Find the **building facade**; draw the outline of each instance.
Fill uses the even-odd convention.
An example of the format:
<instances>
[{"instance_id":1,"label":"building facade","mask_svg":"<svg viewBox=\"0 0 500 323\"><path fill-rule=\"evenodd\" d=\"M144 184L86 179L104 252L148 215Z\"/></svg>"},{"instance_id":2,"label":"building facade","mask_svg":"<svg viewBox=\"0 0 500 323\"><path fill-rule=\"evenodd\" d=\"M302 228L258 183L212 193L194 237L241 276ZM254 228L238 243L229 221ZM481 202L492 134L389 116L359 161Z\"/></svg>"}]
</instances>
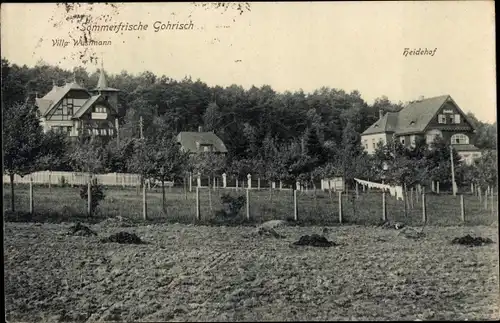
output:
<instances>
[{"instance_id":1,"label":"building facade","mask_svg":"<svg viewBox=\"0 0 500 323\"><path fill-rule=\"evenodd\" d=\"M58 86L54 83L51 91L41 98L36 98L35 103L38 108L39 117L44 132L53 131L65 133L72 137L76 137L83 134L108 137L116 135L118 120L118 96L119 90L108 87L106 77L103 68L101 68L98 83L95 89L89 90L84 88L76 82L67 83L63 86Z\"/></svg>"},{"instance_id":2,"label":"building facade","mask_svg":"<svg viewBox=\"0 0 500 323\"><path fill-rule=\"evenodd\" d=\"M374 153L379 143L386 144L391 140L397 140L405 146L408 147L414 146L417 140L424 139L428 145L437 137L441 137L454 148L466 163L471 164L475 158L481 157L481 152L474 144L476 136L476 130L474 125L456 103L449 95L441 96L413 101L398 112L390 112L384 113L380 112L379 119L361 134L361 141L366 151L370 154Z\"/></svg>"}]
</instances>

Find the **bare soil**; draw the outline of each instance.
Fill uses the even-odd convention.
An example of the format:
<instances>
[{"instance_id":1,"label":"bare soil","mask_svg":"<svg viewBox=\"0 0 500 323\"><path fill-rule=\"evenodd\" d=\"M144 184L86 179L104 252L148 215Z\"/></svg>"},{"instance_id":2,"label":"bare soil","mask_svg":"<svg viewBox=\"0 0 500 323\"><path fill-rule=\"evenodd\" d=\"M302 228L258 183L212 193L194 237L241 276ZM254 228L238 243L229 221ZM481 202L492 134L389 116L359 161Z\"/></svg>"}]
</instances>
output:
<instances>
[{"instance_id":1,"label":"bare soil","mask_svg":"<svg viewBox=\"0 0 500 323\"><path fill-rule=\"evenodd\" d=\"M98 236L67 235L71 224L5 223L4 248L6 317L9 322L181 321L344 320L482 320L499 319L498 238L496 227L426 227L426 236L416 241L398 235L398 231L374 227L344 226L330 227L326 238L340 245L329 248L301 247L289 248L291 244L302 236L322 233L323 227L284 227L279 230L287 237L282 239L248 234L249 227L214 227L187 225L153 225L127 228L96 224L88 225ZM101 243L101 239L123 231L133 233L149 244ZM468 235L493 239L494 243L472 248L452 243L453 238Z\"/></svg>"}]
</instances>

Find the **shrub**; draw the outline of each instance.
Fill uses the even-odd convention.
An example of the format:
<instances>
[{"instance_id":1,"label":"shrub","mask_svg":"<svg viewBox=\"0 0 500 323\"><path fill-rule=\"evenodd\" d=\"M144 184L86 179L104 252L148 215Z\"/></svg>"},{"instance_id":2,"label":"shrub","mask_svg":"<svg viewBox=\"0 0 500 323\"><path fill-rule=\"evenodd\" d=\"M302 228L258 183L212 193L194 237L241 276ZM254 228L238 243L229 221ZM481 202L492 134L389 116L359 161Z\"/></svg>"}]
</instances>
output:
<instances>
[{"instance_id":1,"label":"shrub","mask_svg":"<svg viewBox=\"0 0 500 323\"><path fill-rule=\"evenodd\" d=\"M103 186L94 180L91 185L91 209L92 213L94 213L101 201L105 198ZM88 186L86 185L81 185L80 188L80 196L83 200L87 201L88 197Z\"/></svg>"},{"instance_id":2,"label":"shrub","mask_svg":"<svg viewBox=\"0 0 500 323\"><path fill-rule=\"evenodd\" d=\"M241 209L245 204L246 200L244 196L240 196L234 197L229 194L224 194L220 197L222 203L224 207L224 209L217 212L217 214L225 215L227 217L236 217Z\"/></svg>"},{"instance_id":3,"label":"shrub","mask_svg":"<svg viewBox=\"0 0 500 323\"><path fill-rule=\"evenodd\" d=\"M60 186L63 187L64 187L68 186L68 182L64 176L61 176L60 180L59 183L60 181Z\"/></svg>"}]
</instances>

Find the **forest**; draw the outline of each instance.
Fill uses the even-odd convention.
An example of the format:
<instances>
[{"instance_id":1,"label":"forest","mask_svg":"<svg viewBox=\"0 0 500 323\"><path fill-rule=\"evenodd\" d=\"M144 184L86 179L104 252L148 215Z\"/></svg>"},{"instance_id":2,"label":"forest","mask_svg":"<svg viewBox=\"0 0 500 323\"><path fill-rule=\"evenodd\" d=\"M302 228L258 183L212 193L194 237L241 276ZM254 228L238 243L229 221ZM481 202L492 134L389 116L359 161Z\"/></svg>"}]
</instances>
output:
<instances>
[{"instance_id":1,"label":"forest","mask_svg":"<svg viewBox=\"0 0 500 323\"><path fill-rule=\"evenodd\" d=\"M348 180L354 177L378 179L381 175L381 163L391 164L394 171L382 175L389 181L406 182L410 185L430 179L440 180L443 184L451 179L449 171L441 171L449 168L450 158L445 143L435 143L443 152L421 149L426 143L419 143L413 150L402 147L379 147L376 156L367 156L360 145L360 134L379 118L379 110L396 111L404 107L402 102L393 102L383 95L370 104L364 101L358 91L348 93L341 89L323 87L310 93L300 91L279 93L267 85L247 89L235 84L227 87L209 86L201 80L193 81L189 76L179 81L149 71L136 75L124 71L116 75L107 75L108 85L121 90L119 97L120 129L120 143L114 141L91 143L99 146L95 152L102 161L95 171L126 172L131 170L129 163L140 149L136 149L140 135L139 120L143 118L145 139L140 143L154 151L162 151L156 145L161 142L166 148L171 146L163 138L172 138L181 131L196 131L200 125L206 131L214 131L228 147L228 156L217 166L213 157L207 158L204 166L190 167L190 172L196 169L211 173L225 171L244 178L250 171L270 180L292 181L296 179L307 180L325 176L343 176ZM16 120L19 111L12 111L14 107L31 106L27 111L31 111L35 97L43 97L52 87L54 82L59 85L75 80L85 88L93 88L97 84L99 72L90 73L82 66L72 71L49 65L41 61L33 67L15 65L2 58L2 109L4 116L4 139L9 137L6 128L27 128ZM45 154L37 164L38 169L43 165L53 170L84 170L84 165L67 156L81 156L75 153L78 143L70 143L53 133L40 138L40 154ZM478 120L472 113L467 113L478 129L476 147L488 150L496 149L496 123L490 124ZM461 165L458 157L454 151L458 177L465 183L479 177L468 171L466 165ZM486 154L481 163L496 161L496 152ZM17 138L12 141L12 155L19 153L15 146ZM16 167L4 161L4 169L8 170ZM490 174L483 180L493 183ZM42 147L45 140L52 148ZM55 147L64 147L63 151L55 151ZM397 154L405 157L398 159Z\"/></svg>"}]
</instances>

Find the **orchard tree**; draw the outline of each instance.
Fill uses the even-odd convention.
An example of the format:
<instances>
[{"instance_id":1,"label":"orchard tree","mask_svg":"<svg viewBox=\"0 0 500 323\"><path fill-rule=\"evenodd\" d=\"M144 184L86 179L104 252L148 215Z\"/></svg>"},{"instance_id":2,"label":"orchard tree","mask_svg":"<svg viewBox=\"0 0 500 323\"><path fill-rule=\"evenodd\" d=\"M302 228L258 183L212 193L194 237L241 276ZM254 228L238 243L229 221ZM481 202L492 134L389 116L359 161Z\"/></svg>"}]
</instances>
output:
<instances>
[{"instance_id":1,"label":"orchard tree","mask_svg":"<svg viewBox=\"0 0 500 323\"><path fill-rule=\"evenodd\" d=\"M51 130L43 135L42 140L42 148L40 156L38 160L38 170L46 170L50 172L60 170L70 170L71 168L70 164L69 147L68 139L65 133L58 133ZM51 183L49 178L49 190L51 187Z\"/></svg>"},{"instance_id":2,"label":"orchard tree","mask_svg":"<svg viewBox=\"0 0 500 323\"><path fill-rule=\"evenodd\" d=\"M129 169L140 174L145 178L161 181L163 210L166 214L165 182L170 180L174 182L183 176L189 162L189 153L181 151L180 146L175 138L168 136L157 136L159 137L139 140L136 141L137 145L134 153L129 164Z\"/></svg>"},{"instance_id":3,"label":"orchard tree","mask_svg":"<svg viewBox=\"0 0 500 323\"><path fill-rule=\"evenodd\" d=\"M39 120L33 107L27 104L21 104L17 103L10 106L3 106L3 116L2 120L3 128L3 162L4 172L9 175L11 188L11 208L14 213L15 209L14 184L14 175L23 176L37 170L38 164L38 159L42 150L42 143L43 135Z\"/></svg>"},{"instance_id":4,"label":"orchard tree","mask_svg":"<svg viewBox=\"0 0 500 323\"><path fill-rule=\"evenodd\" d=\"M498 169L497 150L489 150L482 153L481 158L475 159L474 165L476 169L476 173L478 177L478 181L482 188L486 189L487 186L493 187L497 184L498 176Z\"/></svg>"}]
</instances>

